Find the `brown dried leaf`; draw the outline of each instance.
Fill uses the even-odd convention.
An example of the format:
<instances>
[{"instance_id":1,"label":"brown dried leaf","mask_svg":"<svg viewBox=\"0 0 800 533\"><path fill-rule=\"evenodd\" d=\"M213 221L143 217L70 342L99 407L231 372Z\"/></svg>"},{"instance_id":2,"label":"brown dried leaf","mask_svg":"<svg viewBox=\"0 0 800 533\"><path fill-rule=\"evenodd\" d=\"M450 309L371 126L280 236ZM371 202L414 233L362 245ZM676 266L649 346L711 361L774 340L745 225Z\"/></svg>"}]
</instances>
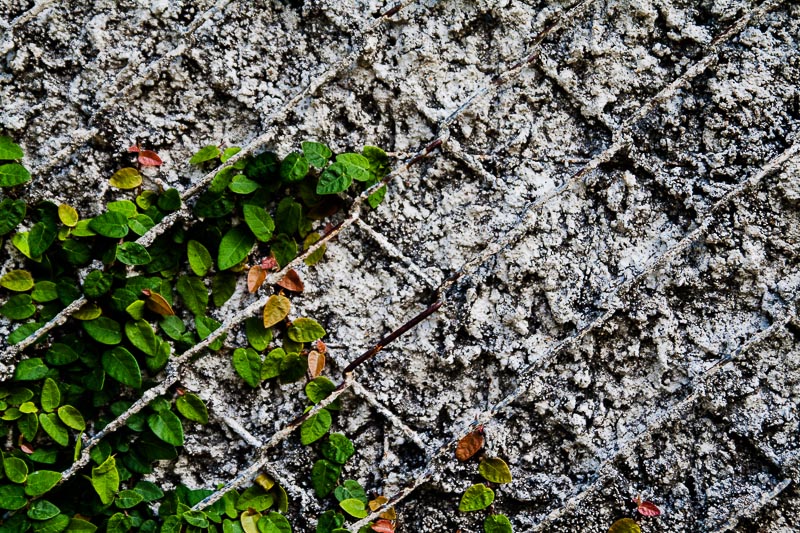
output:
<instances>
[{"instance_id":1,"label":"brown dried leaf","mask_svg":"<svg viewBox=\"0 0 800 533\"><path fill-rule=\"evenodd\" d=\"M321 353L315 350L311 350L308 355L308 373L312 379L320 376L324 368L325 364L325 356Z\"/></svg>"},{"instance_id":2,"label":"brown dried leaf","mask_svg":"<svg viewBox=\"0 0 800 533\"><path fill-rule=\"evenodd\" d=\"M461 461L467 461L477 453L484 445L483 429L476 429L465 436L458 442L455 454L457 459Z\"/></svg>"},{"instance_id":3,"label":"brown dried leaf","mask_svg":"<svg viewBox=\"0 0 800 533\"><path fill-rule=\"evenodd\" d=\"M370 510L374 511L376 510L388 502L388 498L381 495L370 501L369 504ZM378 515L382 518L386 520L392 520L392 521L397 519L397 515L394 507L392 507Z\"/></svg>"},{"instance_id":4,"label":"brown dried leaf","mask_svg":"<svg viewBox=\"0 0 800 533\"><path fill-rule=\"evenodd\" d=\"M142 294L146 296L145 304L147 308L156 313L163 316L175 315L175 313L171 306L163 296L148 289L143 289Z\"/></svg>"},{"instance_id":5,"label":"brown dried leaf","mask_svg":"<svg viewBox=\"0 0 800 533\"><path fill-rule=\"evenodd\" d=\"M327 347L325 343L321 340L317 340L316 343L316 348L321 354L325 354L327 351Z\"/></svg>"},{"instance_id":6,"label":"brown dried leaf","mask_svg":"<svg viewBox=\"0 0 800 533\"><path fill-rule=\"evenodd\" d=\"M281 280L277 282L277 285L287 290L295 292L303 292L304 288L304 285L298 273L294 269L290 269L286 274Z\"/></svg>"},{"instance_id":7,"label":"brown dried leaf","mask_svg":"<svg viewBox=\"0 0 800 533\"><path fill-rule=\"evenodd\" d=\"M285 319L290 312L291 306L290 300L282 295L272 295L268 299L263 312L263 323L265 328L269 328Z\"/></svg>"},{"instance_id":8,"label":"brown dried leaf","mask_svg":"<svg viewBox=\"0 0 800 533\"><path fill-rule=\"evenodd\" d=\"M249 293L255 293L260 287L266 279L266 272L262 269L260 265L254 265L249 269L247 279L247 285Z\"/></svg>"}]
</instances>

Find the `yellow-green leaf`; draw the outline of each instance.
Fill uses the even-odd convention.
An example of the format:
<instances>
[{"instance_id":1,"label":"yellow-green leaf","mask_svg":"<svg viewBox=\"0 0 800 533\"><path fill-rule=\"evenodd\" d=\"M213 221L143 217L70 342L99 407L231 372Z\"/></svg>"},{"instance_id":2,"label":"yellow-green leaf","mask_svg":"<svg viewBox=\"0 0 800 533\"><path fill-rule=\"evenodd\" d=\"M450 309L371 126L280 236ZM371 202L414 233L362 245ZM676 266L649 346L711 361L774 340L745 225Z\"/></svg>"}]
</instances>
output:
<instances>
[{"instance_id":1,"label":"yellow-green leaf","mask_svg":"<svg viewBox=\"0 0 800 533\"><path fill-rule=\"evenodd\" d=\"M487 481L498 484L504 484L512 482L512 474L507 464L501 458L484 458L479 465L479 472Z\"/></svg>"},{"instance_id":2,"label":"yellow-green leaf","mask_svg":"<svg viewBox=\"0 0 800 533\"><path fill-rule=\"evenodd\" d=\"M25 270L11 270L0 278L0 286L4 287L12 291L21 292L29 290L34 287L34 281L31 273Z\"/></svg>"},{"instance_id":3,"label":"yellow-green leaf","mask_svg":"<svg viewBox=\"0 0 800 533\"><path fill-rule=\"evenodd\" d=\"M112 186L122 189L132 189L142 185L142 177L137 169L130 167L126 167L115 172L110 179L109 182Z\"/></svg>"},{"instance_id":4,"label":"yellow-green leaf","mask_svg":"<svg viewBox=\"0 0 800 533\"><path fill-rule=\"evenodd\" d=\"M291 307L290 300L284 296L280 295L273 295L268 298L263 311L263 324L265 328L271 327L285 319L289 314Z\"/></svg>"},{"instance_id":5,"label":"yellow-green leaf","mask_svg":"<svg viewBox=\"0 0 800 533\"><path fill-rule=\"evenodd\" d=\"M77 223L79 219L78 212L72 207L66 204L62 204L58 206L58 214L59 218L63 224L69 227L74 227Z\"/></svg>"}]
</instances>

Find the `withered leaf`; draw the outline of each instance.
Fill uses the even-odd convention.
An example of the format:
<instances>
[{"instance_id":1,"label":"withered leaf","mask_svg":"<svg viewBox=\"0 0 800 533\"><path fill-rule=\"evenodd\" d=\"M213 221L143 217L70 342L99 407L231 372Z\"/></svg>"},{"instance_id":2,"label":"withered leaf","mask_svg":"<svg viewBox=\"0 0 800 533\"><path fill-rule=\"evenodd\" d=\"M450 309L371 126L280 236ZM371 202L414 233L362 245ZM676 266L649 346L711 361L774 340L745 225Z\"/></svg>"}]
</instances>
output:
<instances>
[{"instance_id":1,"label":"withered leaf","mask_svg":"<svg viewBox=\"0 0 800 533\"><path fill-rule=\"evenodd\" d=\"M175 313L171 306L163 296L148 289L143 289L142 294L146 296L145 304L148 309L160 315L165 316L175 315Z\"/></svg>"},{"instance_id":2,"label":"withered leaf","mask_svg":"<svg viewBox=\"0 0 800 533\"><path fill-rule=\"evenodd\" d=\"M325 364L325 356L321 353L315 350L311 350L308 355L308 371L309 375L312 379L320 376L324 368Z\"/></svg>"},{"instance_id":3,"label":"withered leaf","mask_svg":"<svg viewBox=\"0 0 800 533\"><path fill-rule=\"evenodd\" d=\"M249 269L247 279L247 285L249 293L255 293L260 287L263 283L266 278L266 272L262 269L260 265L254 265Z\"/></svg>"},{"instance_id":4,"label":"withered leaf","mask_svg":"<svg viewBox=\"0 0 800 533\"><path fill-rule=\"evenodd\" d=\"M282 295L271 295L267 301L263 313L263 319L264 327L268 328L284 320L289 313L291 306L290 300Z\"/></svg>"},{"instance_id":5,"label":"withered leaf","mask_svg":"<svg viewBox=\"0 0 800 533\"><path fill-rule=\"evenodd\" d=\"M384 519L382 519L377 521L371 526L372 530L378 533L394 533L395 531L393 523Z\"/></svg>"},{"instance_id":6,"label":"withered leaf","mask_svg":"<svg viewBox=\"0 0 800 533\"><path fill-rule=\"evenodd\" d=\"M383 505L388 502L388 498L382 495L381 495L368 502L369 507L371 511L375 511ZM397 519L397 515L394 506L382 512L379 516L386 520L392 520L392 521Z\"/></svg>"},{"instance_id":7,"label":"withered leaf","mask_svg":"<svg viewBox=\"0 0 800 533\"><path fill-rule=\"evenodd\" d=\"M295 292L303 292L304 288L304 285L298 273L294 269L290 269L286 274L281 280L277 282L277 285L287 290Z\"/></svg>"},{"instance_id":8,"label":"withered leaf","mask_svg":"<svg viewBox=\"0 0 800 533\"><path fill-rule=\"evenodd\" d=\"M465 436L458 442L455 454L457 459L461 461L467 461L477 453L484 445L483 429L476 429Z\"/></svg>"}]
</instances>

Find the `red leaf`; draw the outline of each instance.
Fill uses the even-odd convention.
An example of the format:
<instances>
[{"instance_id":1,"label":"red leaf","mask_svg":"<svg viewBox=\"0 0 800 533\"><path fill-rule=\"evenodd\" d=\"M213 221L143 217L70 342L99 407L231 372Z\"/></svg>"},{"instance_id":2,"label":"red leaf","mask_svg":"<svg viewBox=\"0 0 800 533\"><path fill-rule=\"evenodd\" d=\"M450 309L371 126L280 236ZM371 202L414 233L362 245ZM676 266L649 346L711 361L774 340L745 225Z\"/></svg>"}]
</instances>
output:
<instances>
[{"instance_id":1,"label":"red leaf","mask_svg":"<svg viewBox=\"0 0 800 533\"><path fill-rule=\"evenodd\" d=\"M395 529L393 524L387 520L378 520L371 526L372 530L378 533L394 533Z\"/></svg>"},{"instance_id":2,"label":"red leaf","mask_svg":"<svg viewBox=\"0 0 800 533\"><path fill-rule=\"evenodd\" d=\"M304 288L304 285L298 273L294 269L290 269L286 274L281 280L277 282L277 285L287 290L295 292L303 292Z\"/></svg>"},{"instance_id":3,"label":"red leaf","mask_svg":"<svg viewBox=\"0 0 800 533\"><path fill-rule=\"evenodd\" d=\"M640 503L638 503L637 510L641 515L648 517L652 517L659 516L661 513L660 509L654 504L649 501L643 501Z\"/></svg>"},{"instance_id":4,"label":"red leaf","mask_svg":"<svg viewBox=\"0 0 800 533\"><path fill-rule=\"evenodd\" d=\"M484 441L483 431L480 429L476 429L461 439L458 442L455 454L457 459L461 461L467 461L479 451L483 447Z\"/></svg>"},{"instance_id":5,"label":"red leaf","mask_svg":"<svg viewBox=\"0 0 800 533\"><path fill-rule=\"evenodd\" d=\"M23 443L20 447L23 452L27 454L32 454L34 453L34 449L28 444Z\"/></svg>"},{"instance_id":6,"label":"red leaf","mask_svg":"<svg viewBox=\"0 0 800 533\"><path fill-rule=\"evenodd\" d=\"M278 265L278 264L274 257L270 256L262 259L261 262L261 268L266 271L275 269Z\"/></svg>"},{"instance_id":7,"label":"red leaf","mask_svg":"<svg viewBox=\"0 0 800 533\"><path fill-rule=\"evenodd\" d=\"M140 152L140 149L137 143L128 148L128 152L131 153L136 153Z\"/></svg>"},{"instance_id":8,"label":"red leaf","mask_svg":"<svg viewBox=\"0 0 800 533\"><path fill-rule=\"evenodd\" d=\"M163 162L159 155L153 151L149 150L141 150L139 154L138 159L139 163L143 166L161 166Z\"/></svg>"},{"instance_id":9,"label":"red leaf","mask_svg":"<svg viewBox=\"0 0 800 533\"><path fill-rule=\"evenodd\" d=\"M317 340L316 343L316 348L321 354L325 354L327 351L327 347L325 343L321 340Z\"/></svg>"}]
</instances>

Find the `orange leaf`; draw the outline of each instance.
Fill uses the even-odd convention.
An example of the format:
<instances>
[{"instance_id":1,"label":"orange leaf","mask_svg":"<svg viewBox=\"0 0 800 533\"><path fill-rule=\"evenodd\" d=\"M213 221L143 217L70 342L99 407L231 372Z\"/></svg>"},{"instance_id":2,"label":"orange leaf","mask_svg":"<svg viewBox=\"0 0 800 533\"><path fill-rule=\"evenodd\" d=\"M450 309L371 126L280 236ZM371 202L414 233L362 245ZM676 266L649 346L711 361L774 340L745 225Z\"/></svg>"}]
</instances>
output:
<instances>
[{"instance_id":1,"label":"orange leaf","mask_svg":"<svg viewBox=\"0 0 800 533\"><path fill-rule=\"evenodd\" d=\"M648 517L652 517L659 516L661 513L660 509L654 504L649 501L643 501L638 503L637 510L641 515Z\"/></svg>"},{"instance_id":2,"label":"orange leaf","mask_svg":"<svg viewBox=\"0 0 800 533\"><path fill-rule=\"evenodd\" d=\"M315 350L311 350L308 355L308 370L309 374L312 379L320 376L324 368L325 364L325 356L321 353Z\"/></svg>"},{"instance_id":3,"label":"orange leaf","mask_svg":"<svg viewBox=\"0 0 800 533\"><path fill-rule=\"evenodd\" d=\"M148 289L143 289L142 292L146 297L145 303L147 308L156 313L163 316L175 315L175 313L171 306L163 296Z\"/></svg>"},{"instance_id":4,"label":"orange leaf","mask_svg":"<svg viewBox=\"0 0 800 533\"><path fill-rule=\"evenodd\" d=\"M139 152L138 159L139 163L143 166L161 166L163 162L159 155L153 151L149 150L142 150Z\"/></svg>"},{"instance_id":5,"label":"orange leaf","mask_svg":"<svg viewBox=\"0 0 800 533\"><path fill-rule=\"evenodd\" d=\"M394 533L395 529L393 524L390 521L381 519L377 521L371 526L372 530L378 533Z\"/></svg>"},{"instance_id":6,"label":"orange leaf","mask_svg":"<svg viewBox=\"0 0 800 533\"><path fill-rule=\"evenodd\" d=\"M255 293L260 287L266 279L266 272L262 269L260 265L255 265L250 268L248 272L247 281L248 291L251 293Z\"/></svg>"},{"instance_id":7,"label":"orange leaf","mask_svg":"<svg viewBox=\"0 0 800 533\"><path fill-rule=\"evenodd\" d=\"M286 274L281 280L277 282L277 285L287 290L295 292L303 292L304 288L304 285L298 273L294 269L290 269Z\"/></svg>"},{"instance_id":8,"label":"orange leaf","mask_svg":"<svg viewBox=\"0 0 800 533\"><path fill-rule=\"evenodd\" d=\"M317 340L316 343L316 348L321 354L325 354L327 351L327 347L323 341L321 340Z\"/></svg>"},{"instance_id":9,"label":"orange leaf","mask_svg":"<svg viewBox=\"0 0 800 533\"><path fill-rule=\"evenodd\" d=\"M129 147L128 150L129 153L136 153L140 152L140 148L139 148L138 144L136 144Z\"/></svg>"},{"instance_id":10,"label":"orange leaf","mask_svg":"<svg viewBox=\"0 0 800 533\"><path fill-rule=\"evenodd\" d=\"M461 461L467 461L479 451L484 445L483 429L476 429L465 436L458 442L455 454L457 459Z\"/></svg>"}]
</instances>

